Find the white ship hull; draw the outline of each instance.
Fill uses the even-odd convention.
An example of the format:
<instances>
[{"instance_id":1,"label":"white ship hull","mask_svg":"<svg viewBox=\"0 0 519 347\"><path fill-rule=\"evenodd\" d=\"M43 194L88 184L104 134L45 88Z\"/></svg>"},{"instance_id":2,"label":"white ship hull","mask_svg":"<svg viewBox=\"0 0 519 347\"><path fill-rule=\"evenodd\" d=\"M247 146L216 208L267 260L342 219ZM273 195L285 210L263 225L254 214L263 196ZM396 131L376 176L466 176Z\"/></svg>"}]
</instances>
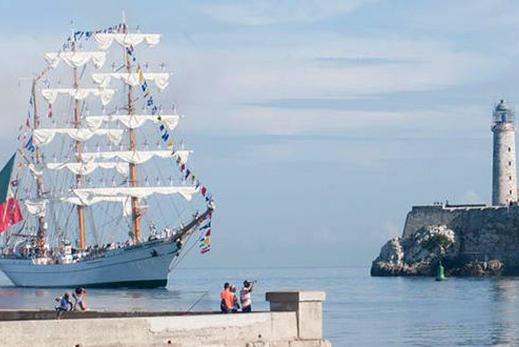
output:
<instances>
[{"instance_id":1,"label":"white ship hull","mask_svg":"<svg viewBox=\"0 0 519 347\"><path fill-rule=\"evenodd\" d=\"M59 264L37 265L30 259L0 258L0 270L4 272L14 285L22 287L135 287L144 288L166 286L170 263L179 251L174 240L156 240L136 246L107 251L106 255L95 259L67 264Z\"/></svg>"}]
</instances>

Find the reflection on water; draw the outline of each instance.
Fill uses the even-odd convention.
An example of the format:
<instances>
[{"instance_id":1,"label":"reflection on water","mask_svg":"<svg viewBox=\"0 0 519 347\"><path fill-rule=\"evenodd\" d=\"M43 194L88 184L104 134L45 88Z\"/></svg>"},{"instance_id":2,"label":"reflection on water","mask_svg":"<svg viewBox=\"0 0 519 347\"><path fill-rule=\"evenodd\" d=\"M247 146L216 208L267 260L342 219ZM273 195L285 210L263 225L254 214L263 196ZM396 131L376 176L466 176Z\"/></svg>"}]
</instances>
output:
<instances>
[{"instance_id":1,"label":"reflection on water","mask_svg":"<svg viewBox=\"0 0 519 347\"><path fill-rule=\"evenodd\" d=\"M258 279L258 287L253 297L255 310L267 310L269 305L264 301L264 293L271 290L292 289L323 289L328 293L324 308L324 334L336 346L402 346L461 345L472 346L495 345L519 345L519 278L448 279L444 282L437 282L430 278L370 278L368 268L277 268L268 269L178 269L170 279L168 289L137 290L121 289L92 289L88 291L88 302L91 308L106 310L142 310L211 311L219 309L219 290L225 281L240 285L244 279ZM0 308L48 309L53 307L55 297L66 289L30 289L7 287L0 287Z\"/></svg>"},{"instance_id":2,"label":"reflection on water","mask_svg":"<svg viewBox=\"0 0 519 347\"><path fill-rule=\"evenodd\" d=\"M493 325L491 331L491 343L494 345L515 345L519 344L519 341L517 329L517 321L519 317L517 307L517 284L518 278L503 278L496 280L493 288L494 304L495 305Z\"/></svg>"}]
</instances>

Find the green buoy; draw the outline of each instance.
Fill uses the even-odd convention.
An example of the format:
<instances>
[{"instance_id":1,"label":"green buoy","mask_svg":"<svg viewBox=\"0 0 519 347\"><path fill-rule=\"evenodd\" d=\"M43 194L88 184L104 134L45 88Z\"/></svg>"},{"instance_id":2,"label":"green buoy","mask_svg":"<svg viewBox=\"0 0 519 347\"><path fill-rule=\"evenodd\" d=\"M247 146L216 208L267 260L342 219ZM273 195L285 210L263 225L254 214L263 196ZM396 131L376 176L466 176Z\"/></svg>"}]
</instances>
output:
<instances>
[{"instance_id":1,"label":"green buoy","mask_svg":"<svg viewBox=\"0 0 519 347\"><path fill-rule=\"evenodd\" d=\"M446 279L444 271L444 268L440 260L437 267L436 280L437 281L444 281Z\"/></svg>"}]
</instances>

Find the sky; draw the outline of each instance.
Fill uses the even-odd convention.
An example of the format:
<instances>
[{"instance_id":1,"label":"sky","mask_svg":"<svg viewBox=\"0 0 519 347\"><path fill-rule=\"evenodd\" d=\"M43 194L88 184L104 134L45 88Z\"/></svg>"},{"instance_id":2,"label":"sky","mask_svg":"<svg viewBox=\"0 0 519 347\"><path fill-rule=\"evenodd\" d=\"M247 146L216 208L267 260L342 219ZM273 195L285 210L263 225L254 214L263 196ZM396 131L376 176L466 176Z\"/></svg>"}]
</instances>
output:
<instances>
[{"instance_id":1,"label":"sky","mask_svg":"<svg viewBox=\"0 0 519 347\"><path fill-rule=\"evenodd\" d=\"M213 249L208 255L192 254L186 258L184 266L212 267L241 266L368 266L388 239L401 235L406 213L415 205L447 200L453 203L489 202L491 185L491 140L490 123L492 107L501 97L519 105L517 82L519 63L519 2L502 0L444 1L354 0L242 1L0 1L0 49L3 57L0 67L2 102L0 137L0 161L7 161L16 144L13 135L25 114L28 91L27 79L43 68L42 54L59 45L73 29L103 28L119 22L123 8L130 24L139 25L143 31L164 34L157 53L174 73L171 91L176 107L184 116L183 127L186 140L194 151L194 166L215 195L217 207L213 224Z\"/></svg>"}]
</instances>

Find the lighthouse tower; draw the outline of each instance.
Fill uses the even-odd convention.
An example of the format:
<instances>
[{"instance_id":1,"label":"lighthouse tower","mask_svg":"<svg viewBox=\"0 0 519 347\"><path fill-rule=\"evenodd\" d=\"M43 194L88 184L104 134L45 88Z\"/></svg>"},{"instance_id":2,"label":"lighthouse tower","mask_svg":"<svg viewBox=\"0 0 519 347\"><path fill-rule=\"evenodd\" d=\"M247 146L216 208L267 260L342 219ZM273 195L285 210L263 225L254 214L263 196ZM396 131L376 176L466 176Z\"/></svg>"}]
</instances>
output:
<instances>
[{"instance_id":1,"label":"lighthouse tower","mask_svg":"<svg viewBox=\"0 0 519 347\"><path fill-rule=\"evenodd\" d=\"M493 113L492 129L493 135L493 171L492 194L492 206L506 206L511 204L517 202L517 181L516 164L515 141L515 136L514 113L508 104L502 99L496 106Z\"/></svg>"}]
</instances>

